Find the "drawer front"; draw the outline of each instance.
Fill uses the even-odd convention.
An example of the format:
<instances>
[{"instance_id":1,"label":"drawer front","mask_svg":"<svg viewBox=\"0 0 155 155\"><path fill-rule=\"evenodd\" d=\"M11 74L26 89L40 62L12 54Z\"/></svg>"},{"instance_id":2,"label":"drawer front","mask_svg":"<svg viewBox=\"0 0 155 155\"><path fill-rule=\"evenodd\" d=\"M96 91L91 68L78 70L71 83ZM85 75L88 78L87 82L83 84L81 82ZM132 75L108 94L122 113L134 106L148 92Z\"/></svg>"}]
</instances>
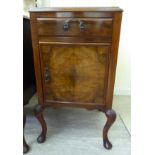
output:
<instances>
[{"instance_id":1,"label":"drawer front","mask_svg":"<svg viewBox=\"0 0 155 155\"><path fill-rule=\"evenodd\" d=\"M62 45L56 46L50 45L46 45L40 45L41 58L42 66L42 72L44 79L43 81L45 101L48 102L56 101L61 102L92 103L93 104L105 104L105 99L107 80L108 71L109 51L109 46L66 46Z\"/></svg>"},{"instance_id":2,"label":"drawer front","mask_svg":"<svg viewBox=\"0 0 155 155\"><path fill-rule=\"evenodd\" d=\"M80 36L84 37L88 36L93 37L100 37L107 38L107 39L111 38L112 32L112 18L56 18L58 19L52 18L37 18L38 34L40 36Z\"/></svg>"}]
</instances>

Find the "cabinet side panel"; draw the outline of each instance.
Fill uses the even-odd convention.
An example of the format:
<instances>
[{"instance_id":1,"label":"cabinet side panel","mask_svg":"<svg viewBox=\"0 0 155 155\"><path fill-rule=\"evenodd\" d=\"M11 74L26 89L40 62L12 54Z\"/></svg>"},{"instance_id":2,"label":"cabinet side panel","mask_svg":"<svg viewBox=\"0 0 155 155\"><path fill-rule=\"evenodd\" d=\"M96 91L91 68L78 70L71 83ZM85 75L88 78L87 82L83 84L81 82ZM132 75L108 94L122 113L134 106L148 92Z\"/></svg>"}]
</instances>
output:
<instances>
[{"instance_id":1,"label":"cabinet side panel","mask_svg":"<svg viewBox=\"0 0 155 155\"><path fill-rule=\"evenodd\" d=\"M32 40L33 54L34 59L35 73L36 80L37 92L39 104L43 104L44 103L43 98L42 82L42 79L40 69L41 71L40 62L40 58L38 44L37 30L36 23L37 23L36 20L36 14L34 13L30 13L30 17L31 31Z\"/></svg>"},{"instance_id":2,"label":"cabinet side panel","mask_svg":"<svg viewBox=\"0 0 155 155\"><path fill-rule=\"evenodd\" d=\"M111 52L110 59L109 72L108 83L106 99L106 108L112 108L113 94L115 81L115 77L117 62L118 50L119 44L120 30L121 26L122 12L117 12L114 14L113 25L112 41Z\"/></svg>"}]
</instances>

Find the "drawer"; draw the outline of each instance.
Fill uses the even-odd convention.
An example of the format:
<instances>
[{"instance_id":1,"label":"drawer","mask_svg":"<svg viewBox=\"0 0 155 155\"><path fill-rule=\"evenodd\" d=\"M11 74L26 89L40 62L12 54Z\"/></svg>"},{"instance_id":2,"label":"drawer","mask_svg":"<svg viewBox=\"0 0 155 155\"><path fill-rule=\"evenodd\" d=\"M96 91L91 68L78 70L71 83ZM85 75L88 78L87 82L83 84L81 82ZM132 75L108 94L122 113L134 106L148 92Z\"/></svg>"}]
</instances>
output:
<instances>
[{"instance_id":1,"label":"drawer","mask_svg":"<svg viewBox=\"0 0 155 155\"><path fill-rule=\"evenodd\" d=\"M87 37L85 36L94 37L100 37L109 39L112 35L112 18L56 18L37 18L38 35L41 36L78 36Z\"/></svg>"}]
</instances>

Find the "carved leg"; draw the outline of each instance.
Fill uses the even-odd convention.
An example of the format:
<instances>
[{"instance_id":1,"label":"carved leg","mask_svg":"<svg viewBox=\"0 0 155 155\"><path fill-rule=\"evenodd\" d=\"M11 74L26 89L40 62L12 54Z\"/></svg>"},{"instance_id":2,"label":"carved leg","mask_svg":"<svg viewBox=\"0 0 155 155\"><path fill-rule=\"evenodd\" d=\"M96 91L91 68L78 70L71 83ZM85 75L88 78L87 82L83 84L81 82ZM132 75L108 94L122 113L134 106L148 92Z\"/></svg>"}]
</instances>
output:
<instances>
[{"instance_id":1,"label":"carved leg","mask_svg":"<svg viewBox=\"0 0 155 155\"><path fill-rule=\"evenodd\" d=\"M109 129L112 125L116 119L116 115L115 111L111 109L107 109L105 112L106 118L107 116L107 121L104 127L103 132L103 143L105 148L107 149L111 149L112 147L112 145L108 138L108 133Z\"/></svg>"},{"instance_id":2,"label":"carved leg","mask_svg":"<svg viewBox=\"0 0 155 155\"><path fill-rule=\"evenodd\" d=\"M23 111L23 153L27 153L29 151L29 147L26 142L25 139L24 135L24 131L26 120L26 115Z\"/></svg>"},{"instance_id":3,"label":"carved leg","mask_svg":"<svg viewBox=\"0 0 155 155\"><path fill-rule=\"evenodd\" d=\"M37 139L38 144L39 143L43 143L44 142L46 138L47 128L45 120L44 120L42 112L43 112L44 108L40 105L36 105L34 109L34 113L39 122L40 122L42 129L41 133Z\"/></svg>"}]
</instances>

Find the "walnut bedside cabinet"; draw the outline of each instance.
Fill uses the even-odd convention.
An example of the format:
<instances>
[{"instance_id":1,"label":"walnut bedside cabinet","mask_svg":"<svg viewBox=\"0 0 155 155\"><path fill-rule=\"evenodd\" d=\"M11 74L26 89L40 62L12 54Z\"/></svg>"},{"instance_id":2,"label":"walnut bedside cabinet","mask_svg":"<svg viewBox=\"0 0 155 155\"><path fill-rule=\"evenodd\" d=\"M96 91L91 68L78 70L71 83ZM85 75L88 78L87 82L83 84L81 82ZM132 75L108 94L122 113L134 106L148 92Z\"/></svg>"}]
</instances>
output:
<instances>
[{"instance_id":1,"label":"walnut bedside cabinet","mask_svg":"<svg viewBox=\"0 0 155 155\"><path fill-rule=\"evenodd\" d=\"M103 130L103 144L106 149L111 149L112 145L108 138L108 133L109 129L116 119L116 114L114 110L112 110L112 105L114 85L117 60L122 13L122 9L115 7L104 7L102 8L35 8L30 10L31 29L33 50L38 99L38 104L34 109L35 114L41 125L42 131L37 140L40 143L44 142L46 138L47 126L42 113L45 108L48 107L58 108L65 107L85 108L90 110L97 109L105 113L107 120Z\"/></svg>"}]
</instances>

